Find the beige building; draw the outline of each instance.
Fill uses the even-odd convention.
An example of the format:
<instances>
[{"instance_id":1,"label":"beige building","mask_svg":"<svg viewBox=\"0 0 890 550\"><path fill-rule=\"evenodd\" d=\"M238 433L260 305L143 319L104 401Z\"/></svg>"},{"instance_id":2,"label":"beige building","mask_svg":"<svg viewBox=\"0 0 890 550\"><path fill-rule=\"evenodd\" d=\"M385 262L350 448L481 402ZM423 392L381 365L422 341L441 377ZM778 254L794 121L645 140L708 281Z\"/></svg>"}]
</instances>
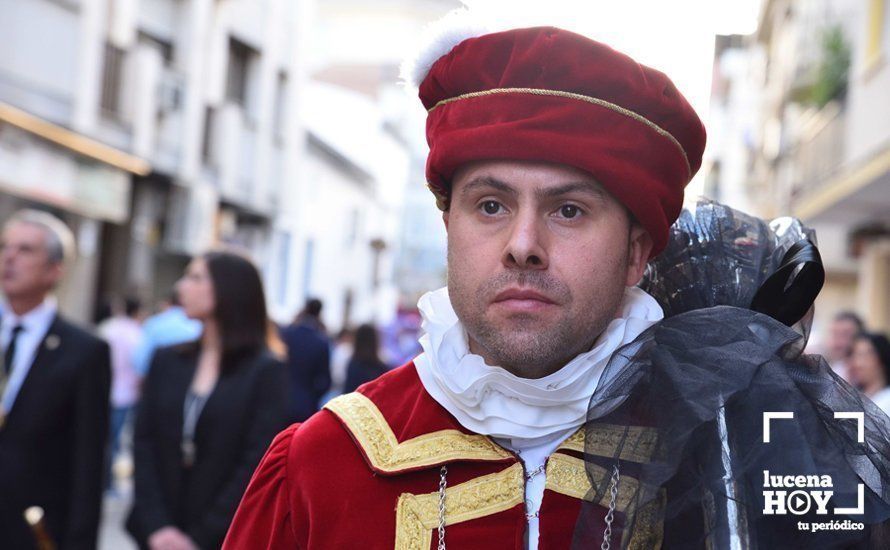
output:
<instances>
[{"instance_id":1,"label":"beige building","mask_svg":"<svg viewBox=\"0 0 890 550\"><path fill-rule=\"evenodd\" d=\"M886 0L764 0L758 31L747 46L752 54L748 77L758 84L758 107L745 115L755 120L749 146L750 158L741 181L753 210L765 218L791 213L815 228L827 273L826 285L817 303L817 334L833 314L844 309L860 313L871 330L890 331L890 98L890 3Z\"/></svg>"}]
</instances>

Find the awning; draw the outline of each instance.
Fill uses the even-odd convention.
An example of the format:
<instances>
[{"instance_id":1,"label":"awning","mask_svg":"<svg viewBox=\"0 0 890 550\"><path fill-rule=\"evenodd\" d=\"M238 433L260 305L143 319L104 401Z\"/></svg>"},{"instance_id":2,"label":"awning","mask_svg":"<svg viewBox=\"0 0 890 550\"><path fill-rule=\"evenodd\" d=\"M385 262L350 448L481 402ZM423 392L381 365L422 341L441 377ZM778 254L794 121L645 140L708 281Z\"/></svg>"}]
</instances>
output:
<instances>
[{"instance_id":1,"label":"awning","mask_svg":"<svg viewBox=\"0 0 890 550\"><path fill-rule=\"evenodd\" d=\"M23 111L0 101L0 122L8 123L77 153L109 165L140 176L146 176L151 170L150 164L145 160L92 139Z\"/></svg>"},{"instance_id":2,"label":"awning","mask_svg":"<svg viewBox=\"0 0 890 550\"><path fill-rule=\"evenodd\" d=\"M132 175L145 176L151 171L150 164L146 161L23 111L0 101L0 191L56 207L88 217L122 224L128 219L131 199Z\"/></svg>"}]
</instances>

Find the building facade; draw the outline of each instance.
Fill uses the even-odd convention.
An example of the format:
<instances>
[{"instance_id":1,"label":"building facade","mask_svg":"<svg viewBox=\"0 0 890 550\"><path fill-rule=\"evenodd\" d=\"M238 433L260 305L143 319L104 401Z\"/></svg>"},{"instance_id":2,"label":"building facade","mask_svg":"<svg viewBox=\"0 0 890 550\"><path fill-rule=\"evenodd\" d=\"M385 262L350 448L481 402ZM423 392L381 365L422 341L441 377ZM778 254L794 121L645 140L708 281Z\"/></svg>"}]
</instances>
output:
<instances>
[{"instance_id":1,"label":"building facade","mask_svg":"<svg viewBox=\"0 0 890 550\"><path fill-rule=\"evenodd\" d=\"M738 163L722 163L715 179L720 187L745 198L754 213L768 218L791 213L815 228L826 270L826 284L817 304L817 324L824 323L840 310L852 310L862 315L869 329L890 331L890 134L890 2L883 0L844 1L840 0L765 0L762 6L757 33L739 40L722 39L729 46L718 50L717 67L744 66L733 77L746 96L732 107L731 97L720 97L720 86L715 86L717 104L730 105L728 118L743 121L744 145L734 145Z\"/></svg>"},{"instance_id":2,"label":"building facade","mask_svg":"<svg viewBox=\"0 0 890 550\"><path fill-rule=\"evenodd\" d=\"M270 254L270 243L300 241L289 221L299 194L296 166L306 141L296 111L302 77L304 2L289 0L0 0L0 32L4 38L0 63L0 217L26 205L52 209L76 229L81 257L59 294L64 311L86 322L102 298L127 293L152 301L167 294L191 256L223 242L245 247L270 276L283 273L287 279L296 265L277 265L281 255Z\"/></svg>"}]
</instances>

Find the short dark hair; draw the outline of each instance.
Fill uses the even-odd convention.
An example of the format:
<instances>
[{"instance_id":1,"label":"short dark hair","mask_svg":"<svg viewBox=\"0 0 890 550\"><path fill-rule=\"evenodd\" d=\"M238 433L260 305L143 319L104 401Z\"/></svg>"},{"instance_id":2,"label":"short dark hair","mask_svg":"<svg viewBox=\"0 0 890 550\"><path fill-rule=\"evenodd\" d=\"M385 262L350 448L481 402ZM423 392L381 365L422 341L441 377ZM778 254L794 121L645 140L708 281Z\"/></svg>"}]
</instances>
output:
<instances>
[{"instance_id":1,"label":"short dark hair","mask_svg":"<svg viewBox=\"0 0 890 550\"><path fill-rule=\"evenodd\" d=\"M353 357L359 360L370 362L379 363L379 339L377 329L371 324L362 324L356 329L354 339L353 350Z\"/></svg>"},{"instance_id":2,"label":"short dark hair","mask_svg":"<svg viewBox=\"0 0 890 550\"><path fill-rule=\"evenodd\" d=\"M312 298L307 300L304 312L309 315L317 318L319 317L323 307L323 304L321 300L316 298Z\"/></svg>"},{"instance_id":3,"label":"short dark hair","mask_svg":"<svg viewBox=\"0 0 890 550\"><path fill-rule=\"evenodd\" d=\"M235 355L254 352L266 347L269 325L262 281L258 269L250 260L241 254L225 251L212 251L203 255L214 289L215 309L214 316L219 328L223 350L223 368L227 366Z\"/></svg>"},{"instance_id":4,"label":"short dark hair","mask_svg":"<svg viewBox=\"0 0 890 550\"><path fill-rule=\"evenodd\" d=\"M848 321L853 323L856 327L858 332L862 332L864 329L864 323L859 315L853 312L848 310L844 310L839 312L834 316L833 321L837 322L842 321Z\"/></svg>"},{"instance_id":5,"label":"short dark hair","mask_svg":"<svg viewBox=\"0 0 890 550\"><path fill-rule=\"evenodd\" d=\"M890 384L890 341L884 334L864 332L860 332L853 340L866 340L870 342L876 353L887 383Z\"/></svg>"},{"instance_id":6,"label":"short dark hair","mask_svg":"<svg viewBox=\"0 0 890 550\"><path fill-rule=\"evenodd\" d=\"M133 317L140 311L141 307L141 302L138 297L129 296L124 299L124 312L127 317Z\"/></svg>"}]
</instances>

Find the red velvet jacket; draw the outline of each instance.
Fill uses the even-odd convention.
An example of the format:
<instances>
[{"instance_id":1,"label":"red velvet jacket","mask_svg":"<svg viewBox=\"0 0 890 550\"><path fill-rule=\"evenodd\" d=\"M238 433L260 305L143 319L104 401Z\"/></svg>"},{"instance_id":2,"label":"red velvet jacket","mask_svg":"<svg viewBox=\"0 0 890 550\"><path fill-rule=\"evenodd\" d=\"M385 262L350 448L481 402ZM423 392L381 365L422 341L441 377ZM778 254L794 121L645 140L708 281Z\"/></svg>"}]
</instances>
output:
<instances>
[{"instance_id":1,"label":"red velvet jacket","mask_svg":"<svg viewBox=\"0 0 890 550\"><path fill-rule=\"evenodd\" d=\"M525 548L524 469L517 456L483 435L473 434L464 428L425 391L411 362L346 395L334 399L305 423L291 426L277 436L254 475L228 533L224 549L310 549L345 548L425 550L436 547L437 538L440 468L447 464L446 517L446 546L459 550ZM584 445L584 431L580 431L562 444L546 463L546 489L540 511L540 550L569 548L582 500L591 488L581 455ZM635 480L622 474L623 498L619 496L613 529L613 545L621 541L624 511ZM605 456L612 456L615 441L627 428L603 424L592 433ZM653 439L646 428L630 427L639 433L637 444L621 452L622 459L643 461ZM661 533L628 533L630 547L651 548L660 545ZM607 499L596 508L591 528L603 533Z\"/></svg>"}]
</instances>

